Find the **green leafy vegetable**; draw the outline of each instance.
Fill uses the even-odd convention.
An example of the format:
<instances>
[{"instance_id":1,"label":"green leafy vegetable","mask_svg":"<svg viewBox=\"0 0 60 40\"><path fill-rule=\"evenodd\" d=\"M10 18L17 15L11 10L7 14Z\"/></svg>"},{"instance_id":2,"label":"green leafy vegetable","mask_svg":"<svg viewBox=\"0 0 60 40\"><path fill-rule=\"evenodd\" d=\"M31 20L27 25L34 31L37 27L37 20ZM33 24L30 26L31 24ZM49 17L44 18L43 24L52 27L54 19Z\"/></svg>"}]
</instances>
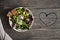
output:
<instances>
[{"instance_id":1,"label":"green leafy vegetable","mask_svg":"<svg viewBox=\"0 0 60 40\"><path fill-rule=\"evenodd\" d=\"M32 18L29 16L30 14L29 14L29 11L24 8L20 8L20 7L16 8L16 11L17 11L18 15L14 15L11 18L12 19L12 22L16 23L18 26L16 27L16 29L26 29L29 28L30 25L30 23L29 23L31 19L30 18ZM26 20L26 21L23 20L27 19L27 18L30 19L30 20ZM30 17L30 18L29 17ZM28 23L27 23L28 22Z\"/></svg>"},{"instance_id":2,"label":"green leafy vegetable","mask_svg":"<svg viewBox=\"0 0 60 40\"><path fill-rule=\"evenodd\" d=\"M15 28L17 29L21 29L21 27L18 23L17 25L19 25Z\"/></svg>"},{"instance_id":3,"label":"green leafy vegetable","mask_svg":"<svg viewBox=\"0 0 60 40\"><path fill-rule=\"evenodd\" d=\"M25 10L25 8L22 8L21 11L24 12Z\"/></svg>"},{"instance_id":4,"label":"green leafy vegetable","mask_svg":"<svg viewBox=\"0 0 60 40\"><path fill-rule=\"evenodd\" d=\"M18 8L16 8L16 10L19 14L21 11L21 10L18 6Z\"/></svg>"}]
</instances>

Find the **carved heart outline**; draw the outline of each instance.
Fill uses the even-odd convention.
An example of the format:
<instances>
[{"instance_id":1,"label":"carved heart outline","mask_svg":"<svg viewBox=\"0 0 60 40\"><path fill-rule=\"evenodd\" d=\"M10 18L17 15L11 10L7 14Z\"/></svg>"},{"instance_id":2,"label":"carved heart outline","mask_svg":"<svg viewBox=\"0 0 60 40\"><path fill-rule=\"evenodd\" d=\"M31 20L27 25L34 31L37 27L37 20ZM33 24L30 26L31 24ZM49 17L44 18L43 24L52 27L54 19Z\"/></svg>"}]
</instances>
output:
<instances>
[{"instance_id":1,"label":"carved heart outline","mask_svg":"<svg viewBox=\"0 0 60 40\"><path fill-rule=\"evenodd\" d=\"M44 12L42 12L39 14L39 18L41 22L47 26L51 26L51 25L55 24L56 20L57 20L57 16L56 13L52 12L48 13L48 14ZM40 17L42 13L44 13L46 17L50 15L50 14L54 14L56 16L55 21L52 21L54 22L49 25L44 22Z\"/></svg>"}]
</instances>

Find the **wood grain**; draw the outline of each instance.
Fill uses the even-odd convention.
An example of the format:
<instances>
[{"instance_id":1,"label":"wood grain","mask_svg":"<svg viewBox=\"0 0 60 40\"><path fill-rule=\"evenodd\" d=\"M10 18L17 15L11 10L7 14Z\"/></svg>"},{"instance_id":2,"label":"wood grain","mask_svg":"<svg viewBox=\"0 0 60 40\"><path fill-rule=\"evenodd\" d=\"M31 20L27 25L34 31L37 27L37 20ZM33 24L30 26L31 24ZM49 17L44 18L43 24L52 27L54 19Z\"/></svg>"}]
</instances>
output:
<instances>
[{"instance_id":1,"label":"wood grain","mask_svg":"<svg viewBox=\"0 0 60 40\"><path fill-rule=\"evenodd\" d=\"M25 0L27 1L23 0L9 0L11 1L7 0L0 0L0 16L5 30L13 40L60 40L60 0ZM19 6L26 7L30 9L32 12L34 16L34 23L32 27L29 31L21 33L19 33L10 28L8 20L8 17L6 15L8 12L9 11L14 8ZM40 18L39 20L39 14L42 12L46 12L47 14L51 12L52 12L56 13L57 17L57 18L56 22L52 25L51 26L47 26L41 22ZM50 21L49 19L47 22ZM49 17L46 19L47 20ZM51 19L53 19L52 17ZM45 21L45 18L44 19Z\"/></svg>"}]
</instances>

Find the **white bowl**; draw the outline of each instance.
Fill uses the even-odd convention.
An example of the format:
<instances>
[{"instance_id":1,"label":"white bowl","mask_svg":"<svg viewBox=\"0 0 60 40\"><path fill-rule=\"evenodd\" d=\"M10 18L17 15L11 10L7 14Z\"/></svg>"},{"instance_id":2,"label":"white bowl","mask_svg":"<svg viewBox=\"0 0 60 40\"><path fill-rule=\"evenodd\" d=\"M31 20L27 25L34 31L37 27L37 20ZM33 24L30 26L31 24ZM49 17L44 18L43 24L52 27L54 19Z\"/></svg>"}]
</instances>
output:
<instances>
[{"instance_id":1,"label":"white bowl","mask_svg":"<svg viewBox=\"0 0 60 40\"><path fill-rule=\"evenodd\" d=\"M29 30L32 26L34 21L34 18L32 12L27 8L26 8L32 16L33 19L31 24L29 28ZM18 32L22 32L29 31L26 29L24 30L20 29L18 30L14 28L16 27L13 27L14 30ZM9 17L9 23L12 28L12 22L11 19L10 21L11 17ZM22 8L24 7L19 7Z\"/></svg>"}]
</instances>

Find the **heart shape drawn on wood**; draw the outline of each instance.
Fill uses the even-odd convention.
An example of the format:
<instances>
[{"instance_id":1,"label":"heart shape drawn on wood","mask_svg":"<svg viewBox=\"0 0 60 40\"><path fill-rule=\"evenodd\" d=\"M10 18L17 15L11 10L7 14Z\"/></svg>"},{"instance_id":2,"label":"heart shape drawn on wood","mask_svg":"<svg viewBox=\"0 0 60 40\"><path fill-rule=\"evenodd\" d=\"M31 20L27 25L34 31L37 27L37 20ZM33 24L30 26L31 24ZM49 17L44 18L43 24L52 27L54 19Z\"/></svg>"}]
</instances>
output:
<instances>
[{"instance_id":1,"label":"heart shape drawn on wood","mask_svg":"<svg viewBox=\"0 0 60 40\"><path fill-rule=\"evenodd\" d=\"M46 25L47 26L49 26L55 24L55 23L57 19L57 17L56 13L52 12L48 13L42 12L39 14L39 17L42 23Z\"/></svg>"}]
</instances>

